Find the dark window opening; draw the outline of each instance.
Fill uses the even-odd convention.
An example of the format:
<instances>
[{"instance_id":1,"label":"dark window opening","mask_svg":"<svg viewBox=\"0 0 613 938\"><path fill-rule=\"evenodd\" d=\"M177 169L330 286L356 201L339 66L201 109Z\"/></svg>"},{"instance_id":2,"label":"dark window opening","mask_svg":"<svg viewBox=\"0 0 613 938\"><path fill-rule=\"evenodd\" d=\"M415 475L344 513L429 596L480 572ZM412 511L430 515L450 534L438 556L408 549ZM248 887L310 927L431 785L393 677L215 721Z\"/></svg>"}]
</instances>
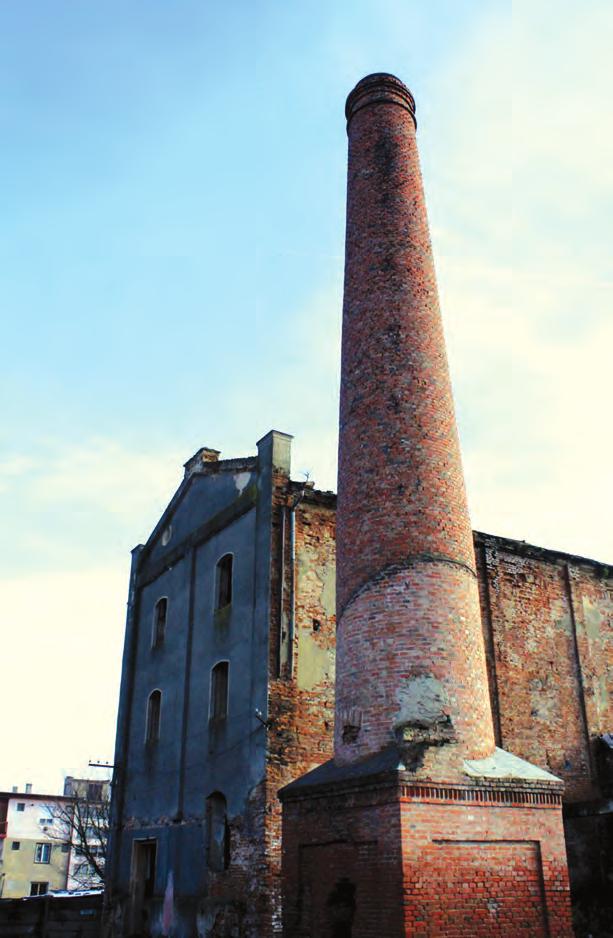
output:
<instances>
[{"instance_id":1,"label":"dark window opening","mask_svg":"<svg viewBox=\"0 0 613 938\"><path fill-rule=\"evenodd\" d=\"M158 647L164 643L167 617L167 611L168 601L166 597L161 597L156 603L154 609L153 633L152 640L152 647Z\"/></svg>"},{"instance_id":2,"label":"dark window opening","mask_svg":"<svg viewBox=\"0 0 613 938\"><path fill-rule=\"evenodd\" d=\"M226 554L217 562L217 587L216 608L220 609L231 604L232 600L232 584L233 558L232 554Z\"/></svg>"},{"instance_id":3,"label":"dark window opening","mask_svg":"<svg viewBox=\"0 0 613 938\"><path fill-rule=\"evenodd\" d=\"M11 845L11 849L15 851L20 849L21 845L20 841L14 840Z\"/></svg>"},{"instance_id":4,"label":"dark window opening","mask_svg":"<svg viewBox=\"0 0 613 938\"><path fill-rule=\"evenodd\" d=\"M207 823L207 865L213 872L222 872L228 868L230 861L230 845L229 830L227 818L227 804L224 795L219 792L214 792L207 799L206 809Z\"/></svg>"},{"instance_id":5,"label":"dark window opening","mask_svg":"<svg viewBox=\"0 0 613 938\"><path fill-rule=\"evenodd\" d=\"M161 702L161 691L155 690L149 695L147 706L146 735L146 742L150 744L158 741L160 736Z\"/></svg>"},{"instance_id":6,"label":"dark window opening","mask_svg":"<svg viewBox=\"0 0 613 938\"><path fill-rule=\"evenodd\" d=\"M211 673L210 720L221 720L227 718L228 708L229 663L225 660L215 665Z\"/></svg>"},{"instance_id":7,"label":"dark window opening","mask_svg":"<svg viewBox=\"0 0 613 938\"><path fill-rule=\"evenodd\" d=\"M43 895L47 893L48 889L48 882L31 882L30 896L34 896Z\"/></svg>"},{"instance_id":8,"label":"dark window opening","mask_svg":"<svg viewBox=\"0 0 613 938\"><path fill-rule=\"evenodd\" d=\"M25 803L17 803L16 810L19 812L24 812L25 810Z\"/></svg>"},{"instance_id":9,"label":"dark window opening","mask_svg":"<svg viewBox=\"0 0 613 938\"><path fill-rule=\"evenodd\" d=\"M153 897L155 888L156 858L157 841L153 840L148 841L134 841L133 848L131 888L131 930L136 933L149 933L149 912L145 903Z\"/></svg>"},{"instance_id":10,"label":"dark window opening","mask_svg":"<svg viewBox=\"0 0 613 938\"><path fill-rule=\"evenodd\" d=\"M356 742L358 738L360 731L360 727L349 723L348 723L343 726L342 735L342 742L345 744L352 744Z\"/></svg>"},{"instance_id":11,"label":"dark window opening","mask_svg":"<svg viewBox=\"0 0 613 938\"><path fill-rule=\"evenodd\" d=\"M332 938L352 938L352 927L356 905L355 898L356 886L344 877L336 885L327 900L327 906Z\"/></svg>"},{"instance_id":12,"label":"dark window opening","mask_svg":"<svg viewBox=\"0 0 613 938\"><path fill-rule=\"evenodd\" d=\"M89 801L94 801L98 802L102 800L103 783L99 782L95 782L93 783L88 783L87 796Z\"/></svg>"},{"instance_id":13,"label":"dark window opening","mask_svg":"<svg viewBox=\"0 0 613 938\"><path fill-rule=\"evenodd\" d=\"M312 621L312 627L315 632L319 631L321 627L321 623L320 620L314 619Z\"/></svg>"}]
</instances>

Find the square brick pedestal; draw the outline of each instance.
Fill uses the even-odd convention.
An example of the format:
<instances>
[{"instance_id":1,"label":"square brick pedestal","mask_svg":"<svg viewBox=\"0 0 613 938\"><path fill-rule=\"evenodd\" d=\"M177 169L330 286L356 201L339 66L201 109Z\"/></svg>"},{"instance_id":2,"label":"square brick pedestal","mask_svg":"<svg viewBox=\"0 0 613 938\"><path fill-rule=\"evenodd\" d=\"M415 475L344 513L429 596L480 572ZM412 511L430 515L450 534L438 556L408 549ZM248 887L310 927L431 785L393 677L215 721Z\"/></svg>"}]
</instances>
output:
<instances>
[{"instance_id":1,"label":"square brick pedestal","mask_svg":"<svg viewBox=\"0 0 613 938\"><path fill-rule=\"evenodd\" d=\"M465 784L443 785L416 781L398 765L398 754L388 751L361 765L339 767L330 762L282 790L284 938L403 938L409 936L440 938L503 938L572 938L569 891L561 812L561 783L541 780L468 778Z\"/></svg>"}]
</instances>

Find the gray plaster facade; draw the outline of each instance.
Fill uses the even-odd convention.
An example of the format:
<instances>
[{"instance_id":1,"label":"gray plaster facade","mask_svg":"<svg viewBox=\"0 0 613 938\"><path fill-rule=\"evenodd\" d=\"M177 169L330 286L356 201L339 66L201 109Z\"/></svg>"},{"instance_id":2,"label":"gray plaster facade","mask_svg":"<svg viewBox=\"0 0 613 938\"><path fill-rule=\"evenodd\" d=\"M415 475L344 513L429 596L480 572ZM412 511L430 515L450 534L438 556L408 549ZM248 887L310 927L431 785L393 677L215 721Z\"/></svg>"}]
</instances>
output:
<instances>
[{"instance_id":1,"label":"gray plaster facade","mask_svg":"<svg viewBox=\"0 0 613 938\"><path fill-rule=\"evenodd\" d=\"M279 471L289 479L291 436L271 430L257 445L257 457L218 461L216 451L202 449L186 464L184 479L146 544L133 550L116 743L110 872L108 884L109 933L117 936L165 934L171 919L175 938L238 933L239 921L250 915L233 896L249 892L244 883L212 886L207 798L220 793L226 801L228 817L240 817L240 833L234 838L233 849L242 852L243 867L263 849L262 807L256 795L265 778L267 751L266 735L271 587L271 541L273 474ZM215 664L228 661L227 718L212 719L211 676ZM216 609L218 561L229 553L232 557L232 594L230 604ZM158 739L147 741L148 700L155 690L161 693ZM137 867L139 851L148 847L155 853L151 880L144 890ZM167 599L164 639L155 646L156 602Z\"/></svg>"}]
</instances>

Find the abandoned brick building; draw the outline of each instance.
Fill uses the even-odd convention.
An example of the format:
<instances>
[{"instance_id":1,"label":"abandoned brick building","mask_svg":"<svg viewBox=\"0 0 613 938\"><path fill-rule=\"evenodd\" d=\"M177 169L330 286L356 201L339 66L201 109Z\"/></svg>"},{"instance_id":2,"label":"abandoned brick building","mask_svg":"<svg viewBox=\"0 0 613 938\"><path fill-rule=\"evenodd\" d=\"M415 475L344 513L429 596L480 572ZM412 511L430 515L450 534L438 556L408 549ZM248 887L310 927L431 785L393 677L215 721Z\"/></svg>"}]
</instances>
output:
<instances>
[{"instance_id":1,"label":"abandoned brick building","mask_svg":"<svg viewBox=\"0 0 613 938\"><path fill-rule=\"evenodd\" d=\"M613 569L601 563L469 530L415 143L414 102L406 88L390 76L373 76L359 84L348 100L350 152L339 476L339 586L336 590L336 495L290 479L291 436L273 430L257 443L257 456L222 460L216 450L202 448L186 463L184 479L146 544L133 552L119 711L108 896L113 935L174 933L179 938L360 937L405 935L570 935L560 798L562 803L571 882L575 895L606 893L611 884L613 774L605 737L613 727ZM401 703L414 715L394 724L395 687L406 682ZM343 619L339 632L339 676L335 676L337 602ZM282 851L285 900L282 921Z\"/></svg>"}]
</instances>

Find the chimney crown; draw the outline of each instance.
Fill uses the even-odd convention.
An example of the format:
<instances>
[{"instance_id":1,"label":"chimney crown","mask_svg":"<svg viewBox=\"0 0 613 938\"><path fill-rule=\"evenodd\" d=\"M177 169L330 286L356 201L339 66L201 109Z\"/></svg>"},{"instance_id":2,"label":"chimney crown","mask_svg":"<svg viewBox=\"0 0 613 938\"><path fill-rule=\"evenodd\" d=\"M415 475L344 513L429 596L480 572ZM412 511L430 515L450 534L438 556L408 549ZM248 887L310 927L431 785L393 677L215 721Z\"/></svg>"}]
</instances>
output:
<instances>
[{"instance_id":1,"label":"chimney crown","mask_svg":"<svg viewBox=\"0 0 613 938\"><path fill-rule=\"evenodd\" d=\"M394 76L388 73L373 73L360 80L346 100L345 113L348 125L355 113L365 107L378 104L393 104L403 108L409 112L416 126L415 112L416 108L414 97L404 83Z\"/></svg>"}]
</instances>

